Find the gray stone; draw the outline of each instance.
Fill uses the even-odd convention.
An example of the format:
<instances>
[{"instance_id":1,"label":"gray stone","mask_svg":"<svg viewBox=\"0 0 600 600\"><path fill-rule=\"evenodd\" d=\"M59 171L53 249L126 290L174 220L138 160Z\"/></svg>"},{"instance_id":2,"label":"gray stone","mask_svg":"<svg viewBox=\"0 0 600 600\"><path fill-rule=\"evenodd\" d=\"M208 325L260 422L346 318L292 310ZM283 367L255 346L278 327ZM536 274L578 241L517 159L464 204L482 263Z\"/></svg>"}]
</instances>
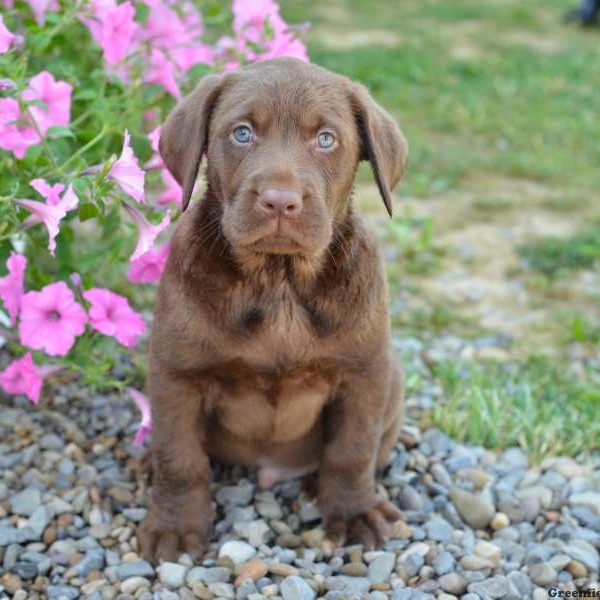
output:
<instances>
[{"instance_id":1,"label":"gray stone","mask_svg":"<svg viewBox=\"0 0 600 600\"><path fill-rule=\"evenodd\" d=\"M468 586L468 592L475 593L484 598L487 597L494 599L499 599L505 596L509 587L508 581L505 576L496 576L480 582L472 583Z\"/></svg>"},{"instance_id":2,"label":"gray stone","mask_svg":"<svg viewBox=\"0 0 600 600\"><path fill-rule=\"evenodd\" d=\"M452 541L454 529L448 522L440 518L436 518L425 523L425 528L428 539L429 539L443 543L444 545L448 544Z\"/></svg>"},{"instance_id":3,"label":"gray stone","mask_svg":"<svg viewBox=\"0 0 600 600\"><path fill-rule=\"evenodd\" d=\"M48 597L48 600L74 600L80 597L80 591L76 588L72 586L64 585L49 585L45 591Z\"/></svg>"},{"instance_id":4,"label":"gray stone","mask_svg":"<svg viewBox=\"0 0 600 600\"><path fill-rule=\"evenodd\" d=\"M442 463L436 463L431 466L430 470L435 480L440 484L447 488L451 487L453 484L452 478Z\"/></svg>"},{"instance_id":5,"label":"gray stone","mask_svg":"<svg viewBox=\"0 0 600 600\"><path fill-rule=\"evenodd\" d=\"M227 583L231 577L231 571L224 567L214 567L210 568L204 567L194 567L189 570L186 576L186 581L188 585L199 581L207 584L216 583Z\"/></svg>"},{"instance_id":6,"label":"gray stone","mask_svg":"<svg viewBox=\"0 0 600 600\"><path fill-rule=\"evenodd\" d=\"M0 546L7 546L11 544L19 544L39 539L31 527L18 528L9 526L0 526Z\"/></svg>"},{"instance_id":7,"label":"gray stone","mask_svg":"<svg viewBox=\"0 0 600 600\"><path fill-rule=\"evenodd\" d=\"M320 519L321 515L316 502L314 501L307 501L305 497L301 497L299 501L299 508L298 513L300 520L304 523L309 523Z\"/></svg>"},{"instance_id":8,"label":"gray stone","mask_svg":"<svg viewBox=\"0 0 600 600\"><path fill-rule=\"evenodd\" d=\"M423 501L419 493L409 485L404 485L400 490L398 497L399 505L403 510L419 511L423 511Z\"/></svg>"},{"instance_id":9,"label":"gray stone","mask_svg":"<svg viewBox=\"0 0 600 600\"><path fill-rule=\"evenodd\" d=\"M530 596L532 587L530 580L522 571L515 571L508 574L507 578L509 583L509 589L511 593L515 598L515 600L520 600L525 597Z\"/></svg>"},{"instance_id":10,"label":"gray stone","mask_svg":"<svg viewBox=\"0 0 600 600\"><path fill-rule=\"evenodd\" d=\"M278 502L274 501L262 501L256 502L256 510L263 518L268 519L273 519L280 520L283 516L283 512L281 507Z\"/></svg>"},{"instance_id":11,"label":"gray stone","mask_svg":"<svg viewBox=\"0 0 600 600\"><path fill-rule=\"evenodd\" d=\"M19 562L13 568L14 572L18 575L23 579L28 580L32 580L38 575L38 571L37 567L35 563L27 562Z\"/></svg>"},{"instance_id":12,"label":"gray stone","mask_svg":"<svg viewBox=\"0 0 600 600\"><path fill-rule=\"evenodd\" d=\"M234 585L227 583L213 583L208 586L212 594L221 598L234 599L235 595Z\"/></svg>"},{"instance_id":13,"label":"gray stone","mask_svg":"<svg viewBox=\"0 0 600 600\"><path fill-rule=\"evenodd\" d=\"M571 506L584 506L588 508L594 512L598 515L600 515L600 492L586 491L585 492L577 493L572 494L569 498L569 502Z\"/></svg>"},{"instance_id":14,"label":"gray stone","mask_svg":"<svg viewBox=\"0 0 600 600\"><path fill-rule=\"evenodd\" d=\"M141 522L145 516L147 511L145 508L127 508L122 510L122 513L126 518L135 523Z\"/></svg>"},{"instance_id":15,"label":"gray stone","mask_svg":"<svg viewBox=\"0 0 600 600\"><path fill-rule=\"evenodd\" d=\"M100 571L104 568L105 554L103 549L89 549L83 559L74 567L78 575L86 577L91 571Z\"/></svg>"},{"instance_id":16,"label":"gray stone","mask_svg":"<svg viewBox=\"0 0 600 600\"><path fill-rule=\"evenodd\" d=\"M271 540L274 536L273 532L264 520L260 519L247 523L243 536L247 538L250 544L255 547L258 547Z\"/></svg>"},{"instance_id":17,"label":"gray stone","mask_svg":"<svg viewBox=\"0 0 600 600\"><path fill-rule=\"evenodd\" d=\"M537 563L529 566L529 574L532 581L537 585L544 587L548 587L556 581L557 573L555 569L548 563Z\"/></svg>"},{"instance_id":18,"label":"gray stone","mask_svg":"<svg viewBox=\"0 0 600 600\"><path fill-rule=\"evenodd\" d=\"M575 540L563 547L563 551L572 558L584 564L589 569L598 572L600 565L600 556L597 550L589 543L583 540Z\"/></svg>"},{"instance_id":19,"label":"gray stone","mask_svg":"<svg viewBox=\"0 0 600 600\"><path fill-rule=\"evenodd\" d=\"M39 444L42 449L51 450L61 450L65 444L61 437L53 433L48 433L41 436Z\"/></svg>"},{"instance_id":20,"label":"gray stone","mask_svg":"<svg viewBox=\"0 0 600 600\"><path fill-rule=\"evenodd\" d=\"M228 556L236 565L241 564L251 559L256 553L256 549L248 543L237 540L231 540L224 543L219 550L219 557Z\"/></svg>"},{"instance_id":21,"label":"gray stone","mask_svg":"<svg viewBox=\"0 0 600 600\"><path fill-rule=\"evenodd\" d=\"M432 565L437 576L440 576L451 572L454 568L455 564L455 560L453 556L450 552L444 550L437 555L433 561Z\"/></svg>"},{"instance_id":22,"label":"gray stone","mask_svg":"<svg viewBox=\"0 0 600 600\"><path fill-rule=\"evenodd\" d=\"M33 512L29 518L27 524L33 531L37 539L40 539L51 520L52 516L50 512L46 506L38 506Z\"/></svg>"},{"instance_id":23,"label":"gray stone","mask_svg":"<svg viewBox=\"0 0 600 600\"><path fill-rule=\"evenodd\" d=\"M250 503L254 495L254 486L248 482L244 482L234 486L223 486L218 489L215 495L215 498L218 503L223 506L245 506Z\"/></svg>"},{"instance_id":24,"label":"gray stone","mask_svg":"<svg viewBox=\"0 0 600 600\"><path fill-rule=\"evenodd\" d=\"M440 585L443 591L458 596L462 595L465 591L467 587L467 583L465 579L460 575L456 573L449 573L440 577L439 580Z\"/></svg>"},{"instance_id":25,"label":"gray stone","mask_svg":"<svg viewBox=\"0 0 600 600\"><path fill-rule=\"evenodd\" d=\"M473 494L465 491L459 488L454 488L450 490L450 496L457 510L466 523L475 529L484 529L490 522L495 514L495 509L493 505L482 496Z\"/></svg>"},{"instance_id":26,"label":"gray stone","mask_svg":"<svg viewBox=\"0 0 600 600\"><path fill-rule=\"evenodd\" d=\"M343 587L344 597L355 595L361 596L367 593L371 585L371 580L365 577L340 576L339 578L343 583Z\"/></svg>"},{"instance_id":27,"label":"gray stone","mask_svg":"<svg viewBox=\"0 0 600 600\"><path fill-rule=\"evenodd\" d=\"M62 540L58 540L51 545L48 551L49 555L54 562L60 565L69 565L71 561L72 556L77 553L77 548L75 542L70 539L66 539Z\"/></svg>"},{"instance_id":28,"label":"gray stone","mask_svg":"<svg viewBox=\"0 0 600 600\"><path fill-rule=\"evenodd\" d=\"M3 563L3 567L5 571L10 571L15 565L20 556L24 553L24 548L18 544L14 543L7 546L5 551Z\"/></svg>"},{"instance_id":29,"label":"gray stone","mask_svg":"<svg viewBox=\"0 0 600 600\"><path fill-rule=\"evenodd\" d=\"M20 515L30 516L41 504L41 495L39 489L32 487L28 487L11 497L9 501L12 513Z\"/></svg>"},{"instance_id":30,"label":"gray stone","mask_svg":"<svg viewBox=\"0 0 600 600\"><path fill-rule=\"evenodd\" d=\"M237 589L235 595L236 600L246 600L253 595L259 593L252 579L248 578L249 579L244 580L241 585ZM259 594L259 597L262 598L262 595Z\"/></svg>"},{"instance_id":31,"label":"gray stone","mask_svg":"<svg viewBox=\"0 0 600 600\"><path fill-rule=\"evenodd\" d=\"M123 581L132 577L143 577L147 579L154 579L154 567L148 562L144 560L136 560L134 561L120 564L117 568L116 574L118 581Z\"/></svg>"},{"instance_id":32,"label":"gray stone","mask_svg":"<svg viewBox=\"0 0 600 600\"><path fill-rule=\"evenodd\" d=\"M178 563L164 562L156 569L160 581L173 588L179 588L184 584L186 572L189 568Z\"/></svg>"},{"instance_id":33,"label":"gray stone","mask_svg":"<svg viewBox=\"0 0 600 600\"><path fill-rule=\"evenodd\" d=\"M368 577L372 583L381 583L387 581L391 574L394 568L396 559L396 555L391 552L384 552L371 561L368 568Z\"/></svg>"},{"instance_id":34,"label":"gray stone","mask_svg":"<svg viewBox=\"0 0 600 600\"><path fill-rule=\"evenodd\" d=\"M287 576L281 583L281 594L284 600L313 600L317 597L315 592L300 576Z\"/></svg>"},{"instance_id":35,"label":"gray stone","mask_svg":"<svg viewBox=\"0 0 600 600\"><path fill-rule=\"evenodd\" d=\"M420 553L412 552L401 561L399 565L399 569L403 570L409 577L413 577L417 575L424 564L424 557Z\"/></svg>"}]
</instances>

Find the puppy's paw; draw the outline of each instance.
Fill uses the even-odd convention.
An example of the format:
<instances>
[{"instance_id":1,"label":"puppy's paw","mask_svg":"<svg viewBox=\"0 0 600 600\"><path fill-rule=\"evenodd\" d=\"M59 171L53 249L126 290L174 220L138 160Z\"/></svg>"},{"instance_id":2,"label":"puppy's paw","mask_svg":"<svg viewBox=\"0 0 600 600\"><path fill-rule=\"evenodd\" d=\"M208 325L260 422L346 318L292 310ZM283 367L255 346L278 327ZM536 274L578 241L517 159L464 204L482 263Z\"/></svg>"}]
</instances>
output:
<instances>
[{"instance_id":1,"label":"puppy's paw","mask_svg":"<svg viewBox=\"0 0 600 600\"><path fill-rule=\"evenodd\" d=\"M366 550L372 550L386 543L389 539L391 530L389 523L403 518L403 512L388 500L379 500L372 508L356 515L351 517L331 516L324 523L328 540L336 547L343 546L346 542L362 544Z\"/></svg>"},{"instance_id":2,"label":"puppy's paw","mask_svg":"<svg viewBox=\"0 0 600 600\"><path fill-rule=\"evenodd\" d=\"M145 559L156 564L161 561L176 562L181 554L186 553L193 559L200 558L204 553L212 520L208 515L203 517L199 515L198 521L192 521L188 518L180 519L173 517L166 519L162 518L155 512L151 510L137 528L137 536L141 553Z\"/></svg>"}]
</instances>

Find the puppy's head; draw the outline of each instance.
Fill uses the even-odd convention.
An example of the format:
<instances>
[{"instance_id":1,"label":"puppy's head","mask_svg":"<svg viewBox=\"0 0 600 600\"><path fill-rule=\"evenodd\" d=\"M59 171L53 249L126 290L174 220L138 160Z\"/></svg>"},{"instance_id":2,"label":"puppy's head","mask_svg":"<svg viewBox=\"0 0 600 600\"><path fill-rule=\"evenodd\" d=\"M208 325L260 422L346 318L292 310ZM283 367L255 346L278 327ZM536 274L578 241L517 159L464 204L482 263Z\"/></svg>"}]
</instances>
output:
<instances>
[{"instance_id":1,"label":"puppy's head","mask_svg":"<svg viewBox=\"0 0 600 600\"><path fill-rule=\"evenodd\" d=\"M347 213L351 188L359 160L369 160L387 212L392 213L391 191L402 177L407 155L406 141L392 118L374 102L364 87L319 67L289 58L281 58L255 64L222 76L212 75L203 79L193 93L177 106L163 127L160 140L160 152L167 167L184 189L184 209L190 200L202 155L207 154L207 175L209 186L222 205L222 231L235 249L259 253L318 255L328 247L335 226Z\"/></svg>"}]
</instances>

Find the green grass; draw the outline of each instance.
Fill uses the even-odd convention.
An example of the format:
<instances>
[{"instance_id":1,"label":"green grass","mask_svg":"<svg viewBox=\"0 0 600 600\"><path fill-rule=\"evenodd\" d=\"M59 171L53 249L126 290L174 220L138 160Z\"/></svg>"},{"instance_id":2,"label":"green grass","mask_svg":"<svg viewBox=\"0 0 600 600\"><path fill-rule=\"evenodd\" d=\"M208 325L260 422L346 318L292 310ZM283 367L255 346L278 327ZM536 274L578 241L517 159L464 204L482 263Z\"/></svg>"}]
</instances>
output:
<instances>
[{"instance_id":1,"label":"green grass","mask_svg":"<svg viewBox=\"0 0 600 600\"><path fill-rule=\"evenodd\" d=\"M585 229L568 238L564 239L553 237L547 237L522 245L518 249L531 268L550 277L555 277L566 272L579 269L589 269L593 267L596 261L600 261L600 226L593 226Z\"/></svg>"},{"instance_id":2,"label":"green grass","mask_svg":"<svg viewBox=\"0 0 600 600\"><path fill-rule=\"evenodd\" d=\"M551 213L587 227L569 239L533 239L516 249L532 268L525 280L530 312L547 309L548 320L539 324L542 338L555 355L542 358L519 357L520 346L535 347L535 341L511 346L511 363L491 364L475 361L438 366L435 373L449 400L430 415L432 423L462 440L497 448L518 444L538 458L554 453L576 454L600 446L600 370L590 365L581 381L568 374L566 354L571 344L580 344L593 353L600 345L600 328L591 308L582 315L576 309L590 299L580 297L569 313L562 312L568 303L560 274L591 267L600 257L600 227L590 226L594 203L600 207L600 121L597 117L597 97L600 86L600 45L597 33L562 23L568 5L562 0L455 0L446 3L435 0L330 0L325 3L281 0L282 14L290 22L312 21L313 27L306 39L312 61L365 84L400 123L410 144L409 169L399 194L451 201L453 197L461 197L459 218L502 227L518 224L521 210L525 221ZM392 323L398 333L423 338L448 332L468 338L485 333L468 307L425 295L425 280L439 275L443 268L468 268L458 255L438 242L436 231L460 230L460 225L440 222L443 217L435 213L427 218L404 217L393 222L383 235L384 244L396 247L396 259L387 261L393 310ZM506 279L523 283L523 269L508 267ZM514 253L515 240L507 235L506 255ZM359 173L359 182L372 181L364 168ZM534 325L522 325L527 337Z\"/></svg>"},{"instance_id":3,"label":"green grass","mask_svg":"<svg viewBox=\"0 0 600 600\"><path fill-rule=\"evenodd\" d=\"M435 408L429 417L431 424L441 428L458 439L477 442L494 449L518 445L527 451L535 461L552 454L567 454L574 455L597 448L600 438L600 421L597 416L600 402L600 388L597 381L592 381L591 373L584 381L576 379L567 372L564 366L545 358L533 358L525 362L505 364L471 364L447 363L437 367L434 372L445 392L448 401Z\"/></svg>"},{"instance_id":4,"label":"green grass","mask_svg":"<svg viewBox=\"0 0 600 600\"><path fill-rule=\"evenodd\" d=\"M483 2L471 0L459 0L449 3L415 1L377 3L377 8L368 0L339 1L326 4L336 9L330 15L318 2L310 6L298 0L283 1L283 13L289 20L315 22L308 41L312 61L367 84L377 99L399 118L411 145L411 162L405 193L426 194L457 186L469 173L485 173L586 187L600 186L600 126L595 99L600 85L600 47L597 37L562 24L565 3L559 1L533 0L527 3ZM350 30L363 31L371 29L388 31L398 37L397 46L378 45L376 32L372 44L336 50L334 42L326 43L328 34L343 38ZM543 38L553 51L539 49L535 37L530 45L510 37L515 31ZM469 44L476 53L472 59L462 58L455 48Z\"/></svg>"}]
</instances>

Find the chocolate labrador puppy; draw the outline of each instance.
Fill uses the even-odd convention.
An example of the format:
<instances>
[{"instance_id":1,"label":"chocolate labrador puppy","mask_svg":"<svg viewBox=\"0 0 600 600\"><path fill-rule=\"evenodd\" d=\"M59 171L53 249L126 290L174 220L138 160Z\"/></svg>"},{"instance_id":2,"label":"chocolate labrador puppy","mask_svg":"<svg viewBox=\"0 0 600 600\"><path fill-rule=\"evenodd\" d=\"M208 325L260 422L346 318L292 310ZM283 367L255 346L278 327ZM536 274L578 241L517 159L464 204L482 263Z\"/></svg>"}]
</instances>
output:
<instances>
[{"instance_id":1,"label":"chocolate labrador puppy","mask_svg":"<svg viewBox=\"0 0 600 600\"><path fill-rule=\"evenodd\" d=\"M151 560L173 560L182 552L201 555L214 517L209 486L211 474L209 458L258 467L258 485L268 487L280 480L316 472L318 503L329 539L340 545L349 537L372 548L387 538L388 521L401 517L399 509L376 494L375 469L385 465L400 428L402 397L401 373L392 360L386 281L376 241L352 208L351 194L358 161L369 161L386 208L392 214L391 192L403 175L407 153L407 142L391 117L374 102L364 87L319 67L286 57L255 64L227 74L206 76L191 95L176 107L161 130L160 151L167 167L184 189L184 209L189 203L203 153L207 158L207 188L203 198L182 216L172 239L169 260L159 288L151 345L149 387L153 416L152 462L153 491L147 516L138 530L142 553Z\"/></svg>"}]
</instances>

